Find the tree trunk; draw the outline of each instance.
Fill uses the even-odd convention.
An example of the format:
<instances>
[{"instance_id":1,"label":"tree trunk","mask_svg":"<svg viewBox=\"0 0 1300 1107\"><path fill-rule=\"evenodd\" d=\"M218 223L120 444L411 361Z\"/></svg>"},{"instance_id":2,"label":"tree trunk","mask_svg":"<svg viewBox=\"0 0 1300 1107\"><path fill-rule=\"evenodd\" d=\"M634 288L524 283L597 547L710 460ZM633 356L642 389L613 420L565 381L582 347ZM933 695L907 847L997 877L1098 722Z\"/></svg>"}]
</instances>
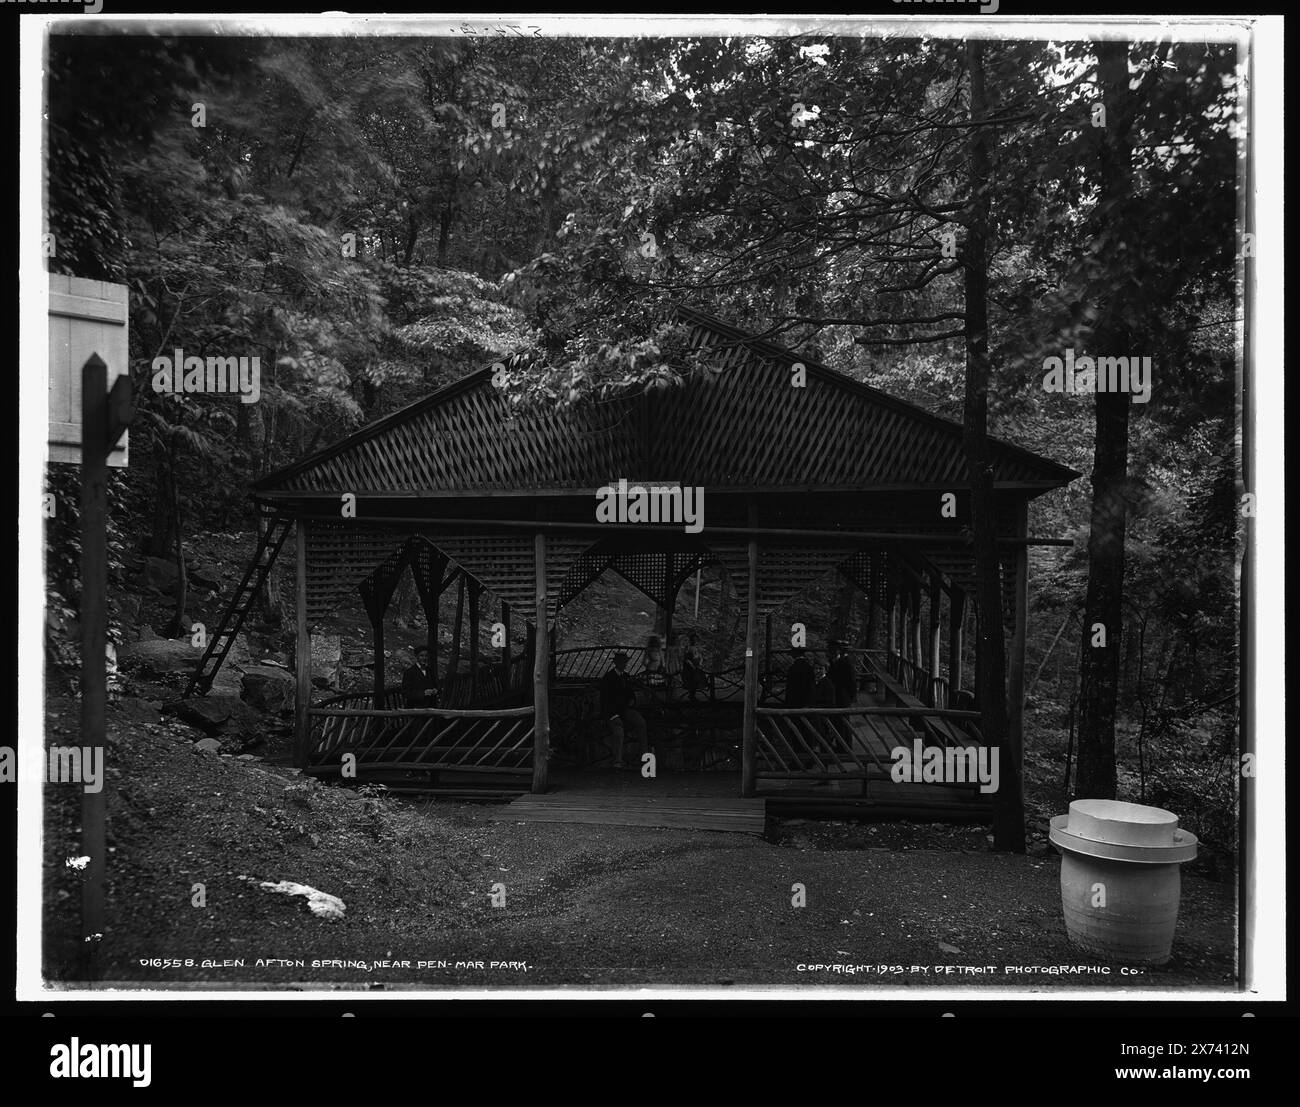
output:
<instances>
[{"instance_id":1,"label":"tree trunk","mask_svg":"<svg viewBox=\"0 0 1300 1107\"><path fill-rule=\"evenodd\" d=\"M1089 546L1089 574L1084 613L1076 788L1077 797L1114 799L1116 794L1115 727L1122 638L1124 551L1126 532L1127 451L1129 400L1127 392L1096 392L1096 422ZM1131 153L1128 129L1131 113L1126 42L1116 41L1097 44L1098 68L1109 125L1099 164L1100 206L1110 211L1109 218L1122 220L1130 189ZM1113 323L1096 331L1097 353L1121 352L1129 348L1121 328ZM1102 632L1105 636L1105 645L1092 645Z\"/></svg>"},{"instance_id":2,"label":"tree trunk","mask_svg":"<svg viewBox=\"0 0 1300 1107\"><path fill-rule=\"evenodd\" d=\"M980 612L978 686L984 741L999 748L1000 787L997 794L994 825L994 849L1024 853L1025 845L1020 751L1007 725L1005 662L1000 569L996 541L996 511L992 465L987 432L988 393L991 367L988 350L988 288L987 255L988 199L984 189L990 178L991 132L987 126L972 127L969 162L971 191L963 265L964 278L966 371L963 438L971 490L971 514ZM987 116L982 42L968 40L966 47L970 86L970 116L974 121Z\"/></svg>"},{"instance_id":3,"label":"tree trunk","mask_svg":"<svg viewBox=\"0 0 1300 1107\"><path fill-rule=\"evenodd\" d=\"M163 558L169 556L172 546L173 511L171 506L173 497L171 489L174 474L168 451L162 441L155 440L152 455L154 466L154 495L150 531L143 546L143 553L147 556Z\"/></svg>"},{"instance_id":4,"label":"tree trunk","mask_svg":"<svg viewBox=\"0 0 1300 1107\"><path fill-rule=\"evenodd\" d=\"M183 533L181 509L178 484L176 477L176 465L175 450L170 450L171 478L169 483L173 521L174 551L175 561L178 572L176 604L173 617L166 637L179 637L191 632L186 624L185 611L188 595L188 580L183 548Z\"/></svg>"},{"instance_id":5,"label":"tree trunk","mask_svg":"<svg viewBox=\"0 0 1300 1107\"><path fill-rule=\"evenodd\" d=\"M449 199L443 208L440 219L437 249L437 267L446 268L449 245L450 231L454 217L453 206L453 201Z\"/></svg>"}]
</instances>

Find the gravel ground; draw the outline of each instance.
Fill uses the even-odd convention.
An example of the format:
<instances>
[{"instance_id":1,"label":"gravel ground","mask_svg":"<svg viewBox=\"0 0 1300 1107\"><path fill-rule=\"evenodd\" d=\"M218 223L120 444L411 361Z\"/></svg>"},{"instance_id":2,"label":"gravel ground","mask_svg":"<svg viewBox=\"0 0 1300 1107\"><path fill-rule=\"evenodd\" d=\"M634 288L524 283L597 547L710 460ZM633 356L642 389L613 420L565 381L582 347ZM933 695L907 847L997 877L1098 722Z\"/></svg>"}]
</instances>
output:
<instances>
[{"instance_id":1,"label":"gravel ground","mask_svg":"<svg viewBox=\"0 0 1300 1107\"><path fill-rule=\"evenodd\" d=\"M492 820L488 805L371 796L321 785L260 762L194 752L192 731L180 724L121 718L109 728L109 878L106 933L97 954L103 980L227 987L363 985L375 988L727 985L1110 987L1231 987L1233 976L1233 887L1187 873L1172 963L1132 975L1051 975L1003 970L1099 964L1067 941L1061 916L1056 855L1004 856L988 851L983 827L774 821L767 836ZM77 793L73 786L53 786L48 791L45 973L51 982L75 977L78 876L64 861L77 852ZM298 882L342 898L347 914L334 921L311 914L303 897L272 893L259 883ZM59 728L69 706L52 703L50 741L61 741ZM312 960L364 961L364 966L312 967ZM791 906L796 883L806 890L806 907ZM305 966L256 964L259 960L302 959ZM141 964L160 957L182 961L180 967ZM858 966L852 973L806 966Z\"/></svg>"}]
</instances>

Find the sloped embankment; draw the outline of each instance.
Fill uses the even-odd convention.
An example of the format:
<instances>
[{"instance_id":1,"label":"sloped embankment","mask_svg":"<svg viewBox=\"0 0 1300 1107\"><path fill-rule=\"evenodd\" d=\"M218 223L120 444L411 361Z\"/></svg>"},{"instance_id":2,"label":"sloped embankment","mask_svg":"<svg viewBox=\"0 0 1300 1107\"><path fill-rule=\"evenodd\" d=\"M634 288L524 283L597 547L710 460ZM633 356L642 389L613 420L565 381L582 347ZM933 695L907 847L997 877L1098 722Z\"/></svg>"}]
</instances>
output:
<instances>
[{"instance_id":1,"label":"sloped embankment","mask_svg":"<svg viewBox=\"0 0 1300 1107\"><path fill-rule=\"evenodd\" d=\"M373 794L322 785L291 770L204 751L193 744L193 731L179 723L127 721L123 704L111 707L106 756L109 861L105 934L99 950L102 980L222 979L220 974L143 966L148 959L246 959L384 957L387 948L453 927L472 926L490 911L488 871L481 847L491 828L454 827L446 821ZM53 785L46 789L46 978L67 979L79 941L79 873L65 862L79 853L79 785ZM303 896L274 894L259 883L301 883L342 899L346 914L336 921L312 915ZM50 745L74 740L76 702L52 701L47 722ZM304 973L263 969L235 976L262 981L303 979Z\"/></svg>"}]
</instances>

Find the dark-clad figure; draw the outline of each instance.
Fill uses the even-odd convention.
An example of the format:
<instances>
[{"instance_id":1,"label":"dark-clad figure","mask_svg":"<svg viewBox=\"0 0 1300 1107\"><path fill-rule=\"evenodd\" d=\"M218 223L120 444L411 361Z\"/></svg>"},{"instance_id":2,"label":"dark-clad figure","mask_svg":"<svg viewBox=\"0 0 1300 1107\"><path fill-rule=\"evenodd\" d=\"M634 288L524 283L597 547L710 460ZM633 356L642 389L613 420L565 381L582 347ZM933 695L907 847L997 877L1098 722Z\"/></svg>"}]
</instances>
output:
<instances>
[{"instance_id":1,"label":"dark-clad figure","mask_svg":"<svg viewBox=\"0 0 1300 1107\"><path fill-rule=\"evenodd\" d=\"M646 726L644 718L635 709L635 683L626 670L628 655L620 651L614 655L612 668L602 677L599 686L601 715L608 720L609 732L615 743L615 768L624 768L624 749L627 731L631 731L633 743L639 748L644 748L646 743Z\"/></svg>"},{"instance_id":2,"label":"dark-clad figure","mask_svg":"<svg viewBox=\"0 0 1300 1107\"><path fill-rule=\"evenodd\" d=\"M786 683L784 701L785 706L789 708L805 708L812 705L815 679L814 671L805 650L796 648L793 655L794 659L786 675Z\"/></svg>"},{"instance_id":3,"label":"dark-clad figure","mask_svg":"<svg viewBox=\"0 0 1300 1107\"><path fill-rule=\"evenodd\" d=\"M828 675L835 692L835 707L847 707L853 704L857 695L856 680L852 658L842 642L831 642L828 648Z\"/></svg>"},{"instance_id":4,"label":"dark-clad figure","mask_svg":"<svg viewBox=\"0 0 1300 1107\"><path fill-rule=\"evenodd\" d=\"M811 706L818 708L828 708L836 706L836 695L834 686L829 678L826 666L819 661L815 664L812 702Z\"/></svg>"},{"instance_id":5,"label":"dark-clad figure","mask_svg":"<svg viewBox=\"0 0 1300 1107\"><path fill-rule=\"evenodd\" d=\"M428 671L429 653L427 647L418 647L415 652L415 663L405 670L402 680L403 701L406 707L414 708L436 707L438 702L438 692L434 675Z\"/></svg>"}]
</instances>

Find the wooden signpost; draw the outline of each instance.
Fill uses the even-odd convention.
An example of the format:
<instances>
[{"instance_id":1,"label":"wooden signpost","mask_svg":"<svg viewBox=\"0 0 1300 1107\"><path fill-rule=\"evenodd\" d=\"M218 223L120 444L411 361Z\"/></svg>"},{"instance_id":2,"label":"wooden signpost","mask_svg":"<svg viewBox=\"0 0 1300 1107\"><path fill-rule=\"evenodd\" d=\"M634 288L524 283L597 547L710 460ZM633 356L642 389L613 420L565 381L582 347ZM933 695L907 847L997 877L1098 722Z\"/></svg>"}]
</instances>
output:
<instances>
[{"instance_id":1,"label":"wooden signpost","mask_svg":"<svg viewBox=\"0 0 1300 1107\"><path fill-rule=\"evenodd\" d=\"M106 733L107 551L107 470L109 455L132 419L130 376L119 376L108 390L106 363L94 353L83 365L81 382L82 416L81 556L82 578L80 609L81 645L81 744L84 749L103 748ZM82 894L82 932L90 978L95 978L96 951L103 932L106 791L103 786L94 792L83 790L81 802L82 826L82 855L88 857Z\"/></svg>"},{"instance_id":2,"label":"wooden signpost","mask_svg":"<svg viewBox=\"0 0 1300 1107\"><path fill-rule=\"evenodd\" d=\"M124 285L51 274L49 308L49 461L81 465L80 519L81 557L80 642L80 745L83 750L103 749L106 735L107 675L107 470L127 465L126 432L133 415L128 354L128 290ZM81 911L82 958L80 975L86 980L98 977L97 951L103 935L106 846L105 822L106 792L103 781L98 791L83 790L81 801L81 855L89 859L83 872Z\"/></svg>"}]
</instances>

